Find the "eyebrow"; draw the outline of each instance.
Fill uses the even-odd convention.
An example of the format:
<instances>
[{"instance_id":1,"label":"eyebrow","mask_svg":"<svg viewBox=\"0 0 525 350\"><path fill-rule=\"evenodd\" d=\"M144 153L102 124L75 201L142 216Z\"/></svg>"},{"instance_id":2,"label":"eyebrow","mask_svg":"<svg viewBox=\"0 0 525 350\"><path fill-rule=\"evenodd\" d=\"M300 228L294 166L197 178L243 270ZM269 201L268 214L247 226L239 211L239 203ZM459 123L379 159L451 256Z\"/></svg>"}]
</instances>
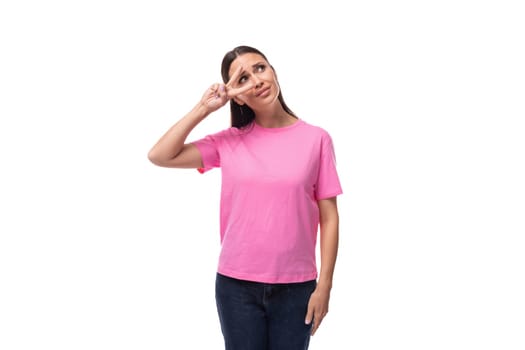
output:
<instances>
[{"instance_id":1,"label":"eyebrow","mask_svg":"<svg viewBox=\"0 0 525 350\"><path fill-rule=\"evenodd\" d=\"M262 64L264 65L265 63L264 61L260 61L252 65L252 68L256 68L258 66ZM243 69L240 73L240 77L239 78L243 76L245 74L246 70Z\"/></svg>"},{"instance_id":2,"label":"eyebrow","mask_svg":"<svg viewBox=\"0 0 525 350\"><path fill-rule=\"evenodd\" d=\"M255 68L260 65L265 63L263 62L265 61L261 61L259 62L258 62L252 65L253 68Z\"/></svg>"},{"instance_id":3,"label":"eyebrow","mask_svg":"<svg viewBox=\"0 0 525 350\"><path fill-rule=\"evenodd\" d=\"M264 61L260 61L252 65L252 68L256 68L258 66L262 64L266 64L265 63ZM245 72L244 68L241 72L241 74L245 73Z\"/></svg>"}]
</instances>

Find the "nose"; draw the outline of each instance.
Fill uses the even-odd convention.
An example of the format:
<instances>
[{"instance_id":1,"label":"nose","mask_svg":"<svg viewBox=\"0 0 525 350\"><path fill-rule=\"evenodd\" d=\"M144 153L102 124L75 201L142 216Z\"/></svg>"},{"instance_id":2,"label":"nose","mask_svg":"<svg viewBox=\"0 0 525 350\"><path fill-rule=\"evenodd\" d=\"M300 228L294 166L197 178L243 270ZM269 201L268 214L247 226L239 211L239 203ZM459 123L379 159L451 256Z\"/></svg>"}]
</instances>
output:
<instances>
[{"instance_id":1,"label":"nose","mask_svg":"<svg viewBox=\"0 0 525 350\"><path fill-rule=\"evenodd\" d=\"M257 76L258 75L254 75L253 78L254 84L255 82L255 87L256 89L261 87L263 83L262 82Z\"/></svg>"}]
</instances>

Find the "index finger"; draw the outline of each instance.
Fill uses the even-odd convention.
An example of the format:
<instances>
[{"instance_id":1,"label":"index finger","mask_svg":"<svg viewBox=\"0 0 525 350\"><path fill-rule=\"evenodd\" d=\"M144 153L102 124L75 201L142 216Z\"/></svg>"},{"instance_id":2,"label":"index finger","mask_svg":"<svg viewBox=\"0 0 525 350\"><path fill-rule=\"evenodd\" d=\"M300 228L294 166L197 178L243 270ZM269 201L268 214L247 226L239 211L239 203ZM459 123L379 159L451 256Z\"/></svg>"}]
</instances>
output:
<instances>
[{"instance_id":1,"label":"index finger","mask_svg":"<svg viewBox=\"0 0 525 350\"><path fill-rule=\"evenodd\" d=\"M321 321L314 317L312 324L311 331L311 335L313 336L316 332L318 329L320 325Z\"/></svg>"},{"instance_id":2,"label":"index finger","mask_svg":"<svg viewBox=\"0 0 525 350\"><path fill-rule=\"evenodd\" d=\"M226 84L227 87L232 87L232 85L239 77L243 69L244 68L240 65L233 73L229 80Z\"/></svg>"},{"instance_id":3,"label":"index finger","mask_svg":"<svg viewBox=\"0 0 525 350\"><path fill-rule=\"evenodd\" d=\"M244 69L242 66L239 66L233 73L229 80L226 84L227 90L227 97L232 98L247 91L251 89L254 85L253 83L249 83L243 86L239 87L234 87L234 85L237 80L241 75Z\"/></svg>"}]
</instances>

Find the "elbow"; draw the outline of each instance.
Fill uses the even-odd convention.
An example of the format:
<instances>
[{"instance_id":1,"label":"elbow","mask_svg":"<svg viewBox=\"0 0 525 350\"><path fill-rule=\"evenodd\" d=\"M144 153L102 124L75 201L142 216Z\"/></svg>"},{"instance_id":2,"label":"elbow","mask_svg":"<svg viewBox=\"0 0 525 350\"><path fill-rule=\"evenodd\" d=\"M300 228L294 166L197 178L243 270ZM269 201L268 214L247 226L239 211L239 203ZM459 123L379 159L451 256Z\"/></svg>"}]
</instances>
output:
<instances>
[{"instance_id":1,"label":"elbow","mask_svg":"<svg viewBox=\"0 0 525 350\"><path fill-rule=\"evenodd\" d=\"M176 157L171 157L164 155L161 153L157 152L153 149L148 152L147 157L150 162L155 165L161 167L170 167L168 168L176 167L175 160Z\"/></svg>"},{"instance_id":2,"label":"elbow","mask_svg":"<svg viewBox=\"0 0 525 350\"><path fill-rule=\"evenodd\" d=\"M153 151L155 150L150 150L147 155L148 160L155 165L160 166L162 166L162 160L156 152Z\"/></svg>"}]
</instances>

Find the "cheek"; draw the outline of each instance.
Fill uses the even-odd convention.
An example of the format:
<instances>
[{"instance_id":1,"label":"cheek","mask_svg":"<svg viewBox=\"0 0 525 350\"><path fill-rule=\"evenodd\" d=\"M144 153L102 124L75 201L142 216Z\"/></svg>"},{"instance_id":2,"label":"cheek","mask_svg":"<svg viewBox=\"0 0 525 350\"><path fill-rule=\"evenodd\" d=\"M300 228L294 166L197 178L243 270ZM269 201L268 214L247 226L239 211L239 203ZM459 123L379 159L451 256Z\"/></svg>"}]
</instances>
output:
<instances>
[{"instance_id":1,"label":"cheek","mask_svg":"<svg viewBox=\"0 0 525 350\"><path fill-rule=\"evenodd\" d=\"M246 99L244 94L241 94L237 95L237 96L233 98L236 103L241 104L238 102L244 103L246 102Z\"/></svg>"},{"instance_id":2,"label":"cheek","mask_svg":"<svg viewBox=\"0 0 525 350\"><path fill-rule=\"evenodd\" d=\"M272 75L267 79L273 82L273 84L277 85L275 86L279 86L279 84L277 78L274 74L270 74Z\"/></svg>"}]
</instances>

